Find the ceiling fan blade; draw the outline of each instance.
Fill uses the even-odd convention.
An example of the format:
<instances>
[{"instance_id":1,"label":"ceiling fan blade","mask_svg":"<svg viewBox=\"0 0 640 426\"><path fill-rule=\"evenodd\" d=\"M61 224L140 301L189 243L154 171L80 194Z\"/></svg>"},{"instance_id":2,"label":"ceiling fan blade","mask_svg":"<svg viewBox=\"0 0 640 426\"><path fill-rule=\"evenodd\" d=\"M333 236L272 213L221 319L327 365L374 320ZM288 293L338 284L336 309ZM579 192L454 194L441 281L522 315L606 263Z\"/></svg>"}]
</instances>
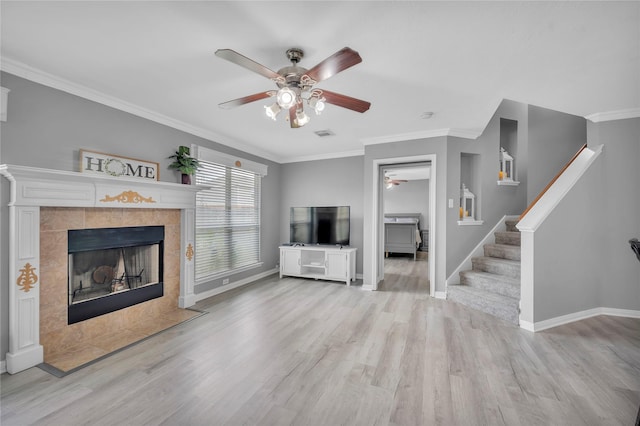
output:
<instances>
[{"instance_id":1,"label":"ceiling fan blade","mask_svg":"<svg viewBox=\"0 0 640 426\"><path fill-rule=\"evenodd\" d=\"M363 61L358 52L346 47L327 58L306 72L307 76L316 82L319 82L325 80L338 73Z\"/></svg>"},{"instance_id":2,"label":"ceiling fan blade","mask_svg":"<svg viewBox=\"0 0 640 426\"><path fill-rule=\"evenodd\" d=\"M219 107L225 109L229 109L243 105L249 103L274 96L276 92L274 91L267 91L265 92L261 92L240 98L225 102L219 104Z\"/></svg>"},{"instance_id":3,"label":"ceiling fan blade","mask_svg":"<svg viewBox=\"0 0 640 426\"><path fill-rule=\"evenodd\" d=\"M327 103L353 110L357 112L363 113L367 111L371 106L370 102L368 102L337 93L329 91L322 89L322 97L324 97Z\"/></svg>"},{"instance_id":4,"label":"ceiling fan blade","mask_svg":"<svg viewBox=\"0 0 640 426\"><path fill-rule=\"evenodd\" d=\"M270 79L277 79L282 77L274 71L242 55L230 49L220 49L215 52L215 55L252 71Z\"/></svg>"}]
</instances>

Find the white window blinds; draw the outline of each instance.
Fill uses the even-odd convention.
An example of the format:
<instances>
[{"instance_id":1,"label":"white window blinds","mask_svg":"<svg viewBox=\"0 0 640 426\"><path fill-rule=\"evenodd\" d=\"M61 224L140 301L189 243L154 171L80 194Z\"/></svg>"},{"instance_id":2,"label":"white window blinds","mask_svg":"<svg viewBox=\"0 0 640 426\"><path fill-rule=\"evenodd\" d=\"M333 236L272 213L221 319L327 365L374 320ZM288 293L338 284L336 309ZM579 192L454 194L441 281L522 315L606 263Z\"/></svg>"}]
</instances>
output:
<instances>
[{"instance_id":1,"label":"white window blinds","mask_svg":"<svg viewBox=\"0 0 640 426\"><path fill-rule=\"evenodd\" d=\"M251 266L260 262L260 206L261 178L260 174L207 161L200 159L200 167L196 174L196 184L208 186L210 189L198 192L196 199L196 240L195 277L198 281Z\"/></svg>"}]
</instances>

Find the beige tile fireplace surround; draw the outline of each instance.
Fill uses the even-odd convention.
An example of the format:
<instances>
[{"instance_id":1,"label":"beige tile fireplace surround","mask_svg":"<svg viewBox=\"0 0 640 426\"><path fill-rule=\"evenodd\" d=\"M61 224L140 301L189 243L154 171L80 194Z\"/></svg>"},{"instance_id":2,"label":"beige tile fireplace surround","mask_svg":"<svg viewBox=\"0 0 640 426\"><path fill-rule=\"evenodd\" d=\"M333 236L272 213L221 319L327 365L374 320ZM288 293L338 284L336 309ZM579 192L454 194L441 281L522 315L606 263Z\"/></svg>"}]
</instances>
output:
<instances>
[{"instance_id":1,"label":"beige tile fireplace surround","mask_svg":"<svg viewBox=\"0 0 640 426\"><path fill-rule=\"evenodd\" d=\"M195 227L195 195L198 190L195 186L137 179L104 177L79 173L0 164L0 173L11 182L11 195L9 205L9 350L6 356L7 371L12 374L45 362L66 371L198 314L184 309L195 304L193 255ZM164 293L161 297L70 325L67 320L68 288L68 253L67 230L72 229L109 228L164 225Z\"/></svg>"},{"instance_id":2,"label":"beige tile fireplace surround","mask_svg":"<svg viewBox=\"0 0 640 426\"><path fill-rule=\"evenodd\" d=\"M180 211L155 209L122 209L42 207L40 213L40 342L44 350L44 362L63 371L67 371L149 336L197 315L197 312L178 308L180 273ZM155 299L70 325L67 324L68 291L67 272L68 229L106 228L163 225L165 233L164 248L164 297Z\"/></svg>"}]
</instances>

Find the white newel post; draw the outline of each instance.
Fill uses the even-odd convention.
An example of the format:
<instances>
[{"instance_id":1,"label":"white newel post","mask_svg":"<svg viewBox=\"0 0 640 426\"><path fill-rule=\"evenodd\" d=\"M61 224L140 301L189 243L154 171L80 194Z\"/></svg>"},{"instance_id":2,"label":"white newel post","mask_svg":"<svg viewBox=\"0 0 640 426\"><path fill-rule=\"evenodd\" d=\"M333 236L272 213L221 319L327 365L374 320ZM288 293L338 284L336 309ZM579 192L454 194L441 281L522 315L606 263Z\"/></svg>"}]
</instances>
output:
<instances>
[{"instance_id":1,"label":"white newel post","mask_svg":"<svg viewBox=\"0 0 640 426\"><path fill-rule=\"evenodd\" d=\"M9 263L9 351L6 355L6 367L8 372L12 374L34 366L43 362L43 348L39 343L39 333L40 275L39 250L40 207L27 207L11 205L9 209L9 236L10 240Z\"/></svg>"}]
</instances>

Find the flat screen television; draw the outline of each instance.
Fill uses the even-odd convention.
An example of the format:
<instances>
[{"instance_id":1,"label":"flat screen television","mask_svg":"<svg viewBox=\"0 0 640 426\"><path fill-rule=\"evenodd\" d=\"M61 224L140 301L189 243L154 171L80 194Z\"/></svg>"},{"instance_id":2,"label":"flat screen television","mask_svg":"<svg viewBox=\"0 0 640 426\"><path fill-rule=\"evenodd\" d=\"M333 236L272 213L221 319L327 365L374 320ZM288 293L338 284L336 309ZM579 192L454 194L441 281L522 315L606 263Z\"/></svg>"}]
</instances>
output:
<instances>
[{"instance_id":1,"label":"flat screen television","mask_svg":"<svg viewBox=\"0 0 640 426\"><path fill-rule=\"evenodd\" d=\"M290 242L294 244L317 245L337 245L348 246L350 242L350 206L335 206L331 207L291 207L290 214Z\"/></svg>"}]
</instances>

